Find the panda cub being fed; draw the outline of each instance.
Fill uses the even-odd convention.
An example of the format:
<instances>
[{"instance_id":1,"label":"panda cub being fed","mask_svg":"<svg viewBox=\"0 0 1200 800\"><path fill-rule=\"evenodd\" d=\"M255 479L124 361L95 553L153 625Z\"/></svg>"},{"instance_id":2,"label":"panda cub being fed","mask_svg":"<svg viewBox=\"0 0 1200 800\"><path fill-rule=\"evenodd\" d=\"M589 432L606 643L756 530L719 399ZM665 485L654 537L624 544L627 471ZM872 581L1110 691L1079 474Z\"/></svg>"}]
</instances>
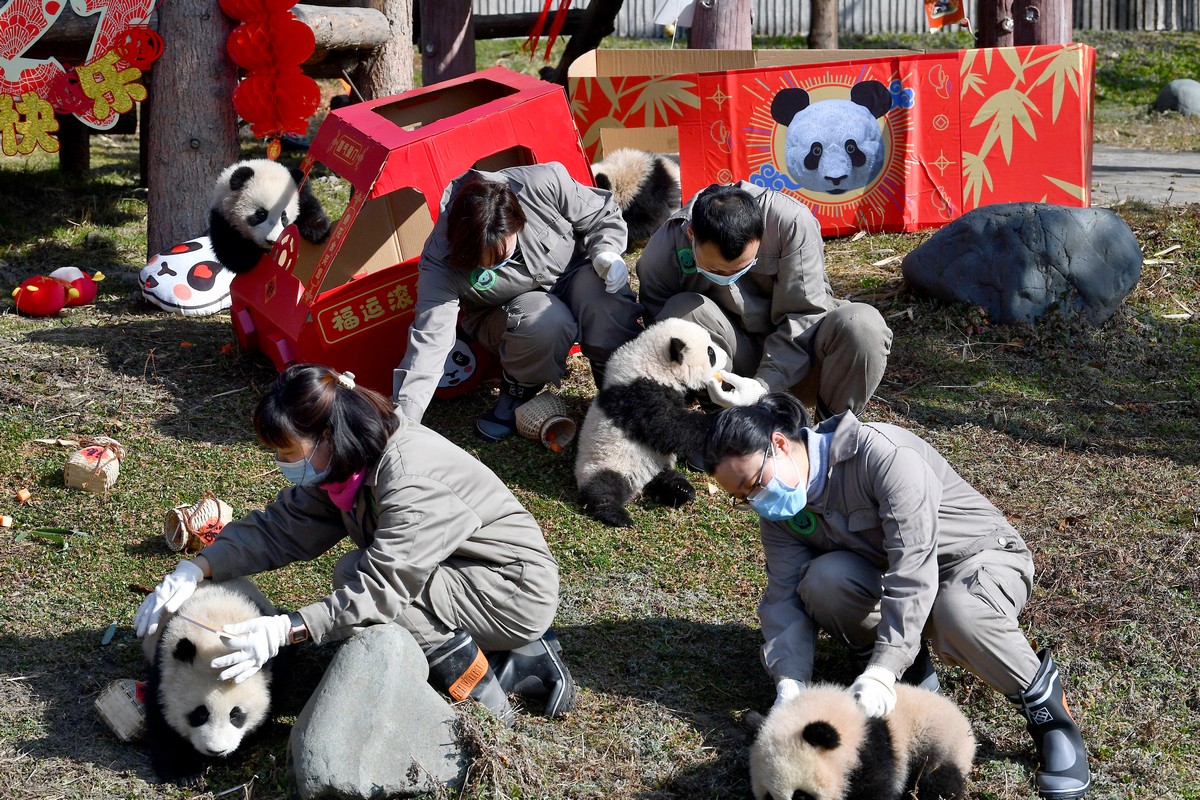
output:
<instances>
[{"instance_id":1,"label":"panda cub being fed","mask_svg":"<svg viewBox=\"0 0 1200 800\"><path fill-rule=\"evenodd\" d=\"M669 506L681 506L694 498L695 492L688 479L674 469L676 454L687 454L703 446L710 421L702 410L692 410L692 394L703 390L711 377L726 364L726 355L702 326L680 319L663 319L617 349L607 362L603 383L588 410L579 435L575 474L582 504L594 517L611 526L624 527L633 523L624 506L639 494Z\"/></svg>"},{"instance_id":2,"label":"panda cub being fed","mask_svg":"<svg viewBox=\"0 0 1200 800\"><path fill-rule=\"evenodd\" d=\"M241 273L251 270L273 246L288 225L295 223L301 236L311 243L322 243L328 236L332 226L319 202L309 188L303 172L268 159L251 159L238 162L226 168L216 181L210 206L210 238L213 251L220 263L232 272Z\"/></svg>"},{"instance_id":3,"label":"panda cub being fed","mask_svg":"<svg viewBox=\"0 0 1200 800\"><path fill-rule=\"evenodd\" d=\"M914 797L923 800L956 800L965 796L966 777L972 766L976 746L969 721L952 701L934 692L902 684L896 684L896 708L884 719L869 719L846 688L819 683L805 689L795 698L771 712L759 730L750 752L751 787L755 800L792 800L797 797L815 800L899 800Z\"/></svg>"},{"instance_id":4,"label":"panda cub being fed","mask_svg":"<svg viewBox=\"0 0 1200 800\"><path fill-rule=\"evenodd\" d=\"M597 187L610 191L625 220L630 242L638 242L649 238L681 205L681 188L678 158L630 148L621 148L613 151L591 168Z\"/></svg>"},{"instance_id":5,"label":"panda cub being fed","mask_svg":"<svg viewBox=\"0 0 1200 800\"><path fill-rule=\"evenodd\" d=\"M174 615L165 612L156 633L143 639L143 652L151 664L146 690L147 737L153 766L160 779L189 787L200 784L205 767L215 759L228 757L266 720L271 704L271 663L241 683L219 679L219 670L210 666L212 660L231 651L216 634L195 623L219 630L225 625L277 612L250 581L241 579L222 583L202 582Z\"/></svg>"}]
</instances>

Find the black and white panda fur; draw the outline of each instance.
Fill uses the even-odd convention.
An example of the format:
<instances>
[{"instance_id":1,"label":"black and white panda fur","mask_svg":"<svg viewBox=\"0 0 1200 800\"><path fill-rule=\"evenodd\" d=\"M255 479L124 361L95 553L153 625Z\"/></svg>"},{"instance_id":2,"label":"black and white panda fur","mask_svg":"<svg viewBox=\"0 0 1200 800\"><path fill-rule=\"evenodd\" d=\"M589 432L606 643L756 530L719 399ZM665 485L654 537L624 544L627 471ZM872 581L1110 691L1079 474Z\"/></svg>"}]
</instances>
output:
<instances>
[{"instance_id":1,"label":"black and white panda fur","mask_svg":"<svg viewBox=\"0 0 1200 800\"><path fill-rule=\"evenodd\" d=\"M267 718L271 703L271 663L241 683L219 680L219 671L209 665L214 658L231 652L216 634L185 620L184 616L214 628L277 612L250 580L240 579L221 583L202 582L174 615L165 613L155 634L144 638L142 650L151 664L146 690L147 735L153 767L161 780L189 786L200 784L205 767L215 759L229 757Z\"/></svg>"},{"instance_id":2,"label":"black and white panda fur","mask_svg":"<svg viewBox=\"0 0 1200 800\"><path fill-rule=\"evenodd\" d=\"M630 148L619 148L591 166L597 187L612 192L614 200L620 208L628 229L628 238L631 243L648 239L681 205L681 188L678 158Z\"/></svg>"},{"instance_id":3,"label":"black and white panda fur","mask_svg":"<svg viewBox=\"0 0 1200 800\"><path fill-rule=\"evenodd\" d=\"M879 174L886 160L885 148L878 120L891 109L892 99L887 87L879 81L870 80L857 83L851 88L849 100L832 99L812 102L807 91L798 87L779 91L772 102L771 111L774 120L787 128L785 147L785 164L794 181L803 189L838 194L867 186Z\"/></svg>"},{"instance_id":4,"label":"black and white panda fur","mask_svg":"<svg viewBox=\"0 0 1200 800\"><path fill-rule=\"evenodd\" d=\"M948 800L965 797L965 783L974 759L975 743L970 724L954 702L928 690L897 683L897 707L884 719L868 718L846 688L817 683L802 690L799 696L771 712L761 726L750 752L751 787L755 800L793 800L794 796L819 800L894 800L913 797L923 800Z\"/></svg>"},{"instance_id":5,"label":"black and white panda fur","mask_svg":"<svg viewBox=\"0 0 1200 800\"><path fill-rule=\"evenodd\" d=\"M694 490L688 480L674 469L676 455L689 453L703 446L710 421L703 411L691 409L692 394L703 390L710 377L726 365L726 355L702 326L680 319L665 319L656 323L616 350L607 362L603 384L589 408L579 435L575 473L582 506L598 519L612 526L631 526L633 521L623 507L640 493L669 506L679 506L694 499Z\"/></svg>"},{"instance_id":6,"label":"black and white panda fur","mask_svg":"<svg viewBox=\"0 0 1200 800\"><path fill-rule=\"evenodd\" d=\"M246 272L258 264L262 256L269 251L288 225L295 222L302 237L312 243L322 243L329 235L331 223L305 181L303 172L268 159L248 159L227 167L216 180L210 205L210 237L213 250L221 264L235 273Z\"/></svg>"}]
</instances>

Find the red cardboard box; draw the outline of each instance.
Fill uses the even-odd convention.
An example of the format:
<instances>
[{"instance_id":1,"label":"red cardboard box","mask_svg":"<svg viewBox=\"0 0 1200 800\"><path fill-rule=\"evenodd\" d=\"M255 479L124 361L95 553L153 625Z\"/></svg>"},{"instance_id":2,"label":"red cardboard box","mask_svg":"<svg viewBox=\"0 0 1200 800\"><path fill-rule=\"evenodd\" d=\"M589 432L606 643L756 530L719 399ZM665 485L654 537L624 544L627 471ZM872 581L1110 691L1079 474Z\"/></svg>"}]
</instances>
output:
<instances>
[{"instance_id":1,"label":"red cardboard box","mask_svg":"<svg viewBox=\"0 0 1200 800\"><path fill-rule=\"evenodd\" d=\"M292 362L316 362L354 373L359 382L390 397L393 371L403 354L414 313L419 255L439 212L440 197L451 180L471 167L492 170L510 166L559 161L576 180L592 185L591 173L561 87L498 67L403 94L332 110L318 131L301 168L308 175L317 160L352 185L351 199L325 243L314 246L289 228L256 268L233 279L231 311L235 333L242 349L263 351L280 371ZM447 368L436 397L448 397L471 389L494 364L492 356L462 339L447 360Z\"/></svg>"}]
</instances>

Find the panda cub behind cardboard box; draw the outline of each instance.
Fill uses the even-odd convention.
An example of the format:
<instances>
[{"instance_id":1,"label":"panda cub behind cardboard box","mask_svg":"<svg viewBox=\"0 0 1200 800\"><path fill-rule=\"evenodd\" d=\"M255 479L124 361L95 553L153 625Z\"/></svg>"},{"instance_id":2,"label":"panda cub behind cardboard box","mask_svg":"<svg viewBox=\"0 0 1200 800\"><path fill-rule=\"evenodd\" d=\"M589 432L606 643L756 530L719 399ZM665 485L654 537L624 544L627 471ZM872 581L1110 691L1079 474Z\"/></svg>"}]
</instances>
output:
<instances>
[{"instance_id":1,"label":"panda cub behind cardboard box","mask_svg":"<svg viewBox=\"0 0 1200 800\"><path fill-rule=\"evenodd\" d=\"M153 767L161 780L192 787L202 782L203 770L214 760L228 757L266 721L271 705L271 663L241 683L219 679L219 671L209 665L214 658L231 652L216 634L191 622L197 622L219 630L225 625L277 612L250 580L240 579L219 583L203 581L175 614L164 613L156 633L143 639L143 652L151 664L146 690L147 738Z\"/></svg>"},{"instance_id":2,"label":"panda cub behind cardboard box","mask_svg":"<svg viewBox=\"0 0 1200 800\"><path fill-rule=\"evenodd\" d=\"M619 148L593 164L591 169L597 186L612 192L613 198L621 210L628 229L628 238L631 243L647 240L681 205L681 187L678 157L629 148Z\"/></svg>"},{"instance_id":3,"label":"panda cub behind cardboard box","mask_svg":"<svg viewBox=\"0 0 1200 800\"><path fill-rule=\"evenodd\" d=\"M965 796L965 784L973 763L975 743L970 724L954 702L934 692L902 684L896 684L897 704L886 719L869 719L845 687L817 683L804 688L796 698L773 710L761 725L750 752L751 787L755 800L791 800L798 796L815 800L899 800L914 797L924 800L957 800Z\"/></svg>"}]
</instances>

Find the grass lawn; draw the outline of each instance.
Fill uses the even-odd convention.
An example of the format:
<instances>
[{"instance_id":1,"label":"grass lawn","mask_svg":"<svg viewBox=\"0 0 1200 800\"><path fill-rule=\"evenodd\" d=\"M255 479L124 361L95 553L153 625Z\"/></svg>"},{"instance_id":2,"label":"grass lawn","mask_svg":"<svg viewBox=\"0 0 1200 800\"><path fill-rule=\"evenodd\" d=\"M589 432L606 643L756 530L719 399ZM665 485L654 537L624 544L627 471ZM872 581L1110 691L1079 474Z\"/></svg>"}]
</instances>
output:
<instances>
[{"instance_id":1,"label":"grass lawn","mask_svg":"<svg viewBox=\"0 0 1200 800\"><path fill-rule=\"evenodd\" d=\"M1129 202L1115 209L1134 231L1149 262L1126 307L1099 329L1058 321L1032 327L991 327L976 310L927 301L902 286L898 263L875 264L920 245L929 232L826 240L826 260L835 292L877 304L896 334L888 373L865 418L905 425L927 439L1006 514L1029 541L1038 571L1036 589L1022 619L1031 641L1055 652L1091 752L1095 798L1198 798L1200 790L1200 316L1200 206L1151 207ZM0 514L14 516L14 530L0 529L0 798L179 798L189 793L156 784L143 748L117 742L92 710L93 701L109 680L142 675L142 659L130 622L142 595L132 585L154 585L178 560L161 538L164 513L210 489L241 513L266 503L285 483L252 434L248 413L275 373L265 361L233 352L229 316L186 319L142 304L135 283L145 252L145 192L137 188L135 140L97 134L90 178L65 178L48 156L0 160L0 283L7 293L24 278L68 265L107 273L97 302L51 318L27 319L0 303ZM560 722L524 715L511 733L483 723L484 750L465 795L472 798L748 798L746 711L769 707L774 691L759 663L755 605L765 582L757 529L696 474L697 503L678 510L635 504L633 530L610 530L582 514L576 502L571 451L557 456L524 439L483 446L471 431L495 395L485 392L433 405L425 421L492 467L537 517L561 566L563 595L556 627L581 690L579 709ZM1099 36L1076 36L1098 46L1097 139L1133 146L1200 148L1197 122L1145 113L1166 78L1196 74L1197 35ZM965 708L979 741L971 798L1033 798L1031 745L1011 705L971 676L939 664L944 691ZM285 743L303 695L282 697L282 714L261 740L209 774L210 796L286 798ZM61 469L71 449L58 441L112 435L129 449L114 491L103 497L64 488ZM280 606L293 609L325 594L337 551L261 577L262 589ZM594 391L584 362L577 362L561 390L579 421ZM855 668L829 640L822 640L816 672L829 680L852 681ZM63 526L88 533L60 545L14 534L34 526ZM480 43L480 65L513 56L514 43ZM302 658L315 680L332 649L306 647ZM119 624L111 644L100 643L112 622Z\"/></svg>"}]
</instances>

